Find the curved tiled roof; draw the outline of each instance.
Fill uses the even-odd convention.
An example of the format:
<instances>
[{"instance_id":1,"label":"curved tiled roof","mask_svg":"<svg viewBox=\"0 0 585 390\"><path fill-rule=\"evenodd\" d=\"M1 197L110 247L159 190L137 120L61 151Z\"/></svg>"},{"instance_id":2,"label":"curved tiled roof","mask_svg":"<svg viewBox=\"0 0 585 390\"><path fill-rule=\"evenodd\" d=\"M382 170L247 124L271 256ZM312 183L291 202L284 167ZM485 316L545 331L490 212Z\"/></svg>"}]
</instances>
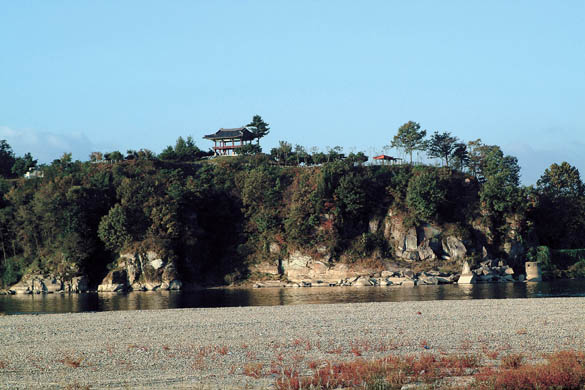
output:
<instances>
[{"instance_id":1,"label":"curved tiled roof","mask_svg":"<svg viewBox=\"0 0 585 390\"><path fill-rule=\"evenodd\" d=\"M238 128L234 128L228 129L220 128L216 133L203 136L204 139L211 139L211 140L215 139L236 138L241 138L244 140L250 140L254 139L253 133L249 130L254 130L254 127L242 127Z\"/></svg>"}]
</instances>

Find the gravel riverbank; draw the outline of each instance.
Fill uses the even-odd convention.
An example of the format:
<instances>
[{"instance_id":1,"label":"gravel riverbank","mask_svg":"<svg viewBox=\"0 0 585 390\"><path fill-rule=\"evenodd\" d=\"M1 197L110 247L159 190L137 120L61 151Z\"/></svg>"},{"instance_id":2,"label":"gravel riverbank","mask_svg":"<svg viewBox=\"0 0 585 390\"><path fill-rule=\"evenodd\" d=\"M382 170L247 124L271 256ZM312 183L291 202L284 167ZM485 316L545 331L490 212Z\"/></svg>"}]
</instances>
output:
<instances>
[{"instance_id":1,"label":"gravel riverbank","mask_svg":"<svg viewBox=\"0 0 585 390\"><path fill-rule=\"evenodd\" d=\"M537 357L541 353L569 349L585 350L585 298L548 298L544 299L518 299L311 305L205 309L182 309L147 311L127 311L69 314L0 316L0 388L5 389L119 389L216 389L273 388L274 375L281 367L294 365L305 372L314 361L354 360L357 356L368 358L398 353L440 352L455 353L473 352L483 355L486 351L521 352Z\"/></svg>"}]
</instances>

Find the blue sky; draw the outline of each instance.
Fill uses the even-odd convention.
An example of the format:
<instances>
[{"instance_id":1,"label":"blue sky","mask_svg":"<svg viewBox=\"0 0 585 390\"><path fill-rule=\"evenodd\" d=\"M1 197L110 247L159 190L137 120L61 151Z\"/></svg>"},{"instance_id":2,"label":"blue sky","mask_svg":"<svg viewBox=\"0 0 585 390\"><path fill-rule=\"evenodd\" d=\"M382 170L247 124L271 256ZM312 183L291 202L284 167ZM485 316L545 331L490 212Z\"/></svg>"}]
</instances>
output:
<instances>
[{"instance_id":1,"label":"blue sky","mask_svg":"<svg viewBox=\"0 0 585 390\"><path fill-rule=\"evenodd\" d=\"M497 144L520 160L524 184L533 184L549 164L566 160L585 174L585 1L277 1L0 1L0 139L7 139L18 155L30 151L42 161L49 161L71 151L75 158L85 160L90 152L147 148L158 152L181 136L192 135L202 149L211 146L201 137L220 128L246 125L254 114L260 114L271 126L271 133L261 142L266 151L282 140L310 147L342 146L346 152L362 150L369 154L382 151L401 124L411 119L431 131L449 131L465 141L481 138L486 144Z\"/></svg>"}]
</instances>

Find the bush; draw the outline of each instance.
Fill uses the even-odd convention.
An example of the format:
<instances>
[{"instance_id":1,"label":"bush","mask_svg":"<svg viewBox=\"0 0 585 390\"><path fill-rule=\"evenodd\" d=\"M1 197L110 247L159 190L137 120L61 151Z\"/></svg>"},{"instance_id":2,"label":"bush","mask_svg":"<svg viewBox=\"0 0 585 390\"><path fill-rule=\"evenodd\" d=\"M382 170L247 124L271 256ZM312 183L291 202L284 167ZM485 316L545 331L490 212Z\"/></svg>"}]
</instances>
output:
<instances>
[{"instance_id":1,"label":"bush","mask_svg":"<svg viewBox=\"0 0 585 390\"><path fill-rule=\"evenodd\" d=\"M407 190L406 202L409 209L418 222L429 222L436 218L440 204L445 201L445 190L443 189L436 172L429 170L424 171L417 173L410 179Z\"/></svg>"},{"instance_id":2,"label":"bush","mask_svg":"<svg viewBox=\"0 0 585 390\"><path fill-rule=\"evenodd\" d=\"M21 258L8 258L4 263L0 265L0 275L2 275L1 281L3 287L8 287L18 282L24 274L27 266L27 263Z\"/></svg>"}]
</instances>

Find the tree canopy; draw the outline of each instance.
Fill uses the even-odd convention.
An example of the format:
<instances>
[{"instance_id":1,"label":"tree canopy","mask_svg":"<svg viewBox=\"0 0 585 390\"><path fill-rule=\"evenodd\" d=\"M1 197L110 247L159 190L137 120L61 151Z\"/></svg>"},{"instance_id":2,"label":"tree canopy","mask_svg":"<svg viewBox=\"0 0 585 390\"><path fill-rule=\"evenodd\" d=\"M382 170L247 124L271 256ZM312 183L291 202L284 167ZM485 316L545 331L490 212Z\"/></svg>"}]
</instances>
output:
<instances>
[{"instance_id":1,"label":"tree canopy","mask_svg":"<svg viewBox=\"0 0 585 390\"><path fill-rule=\"evenodd\" d=\"M4 177L6 178L11 176L12 172L12 168L15 162L14 154L12 148L6 140L0 140L0 177Z\"/></svg>"},{"instance_id":2,"label":"tree canopy","mask_svg":"<svg viewBox=\"0 0 585 390\"><path fill-rule=\"evenodd\" d=\"M399 128L397 133L391 141L391 146L401 149L410 156L410 162L412 165L412 155L413 151L426 149L426 143L424 139L427 133L426 130L420 130L420 124L412 121L408 121Z\"/></svg>"},{"instance_id":3,"label":"tree canopy","mask_svg":"<svg viewBox=\"0 0 585 390\"><path fill-rule=\"evenodd\" d=\"M453 155L453 154L457 147L458 138L451 135L451 133L447 132L442 133L434 132L430 139L428 143L427 152L430 157L435 158L439 158L444 160L447 167L449 167L449 162Z\"/></svg>"},{"instance_id":4,"label":"tree canopy","mask_svg":"<svg viewBox=\"0 0 585 390\"><path fill-rule=\"evenodd\" d=\"M268 134L269 134L270 130L269 124L264 121L260 115L254 115L251 122L245 126L255 127L253 128L256 128L252 131L255 139L256 139L258 144L259 144L259 140Z\"/></svg>"}]
</instances>

